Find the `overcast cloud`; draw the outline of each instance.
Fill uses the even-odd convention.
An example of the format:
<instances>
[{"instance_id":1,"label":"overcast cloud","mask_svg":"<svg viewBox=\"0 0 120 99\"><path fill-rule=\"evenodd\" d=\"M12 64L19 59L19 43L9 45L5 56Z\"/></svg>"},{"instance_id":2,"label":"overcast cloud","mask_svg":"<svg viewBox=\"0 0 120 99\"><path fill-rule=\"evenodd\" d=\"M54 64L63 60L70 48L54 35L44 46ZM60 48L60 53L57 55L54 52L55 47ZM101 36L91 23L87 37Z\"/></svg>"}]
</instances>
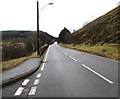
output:
<instances>
[{"instance_id":1,"label":"overcast cloud","mask_svg":"<svg viewBox=\"0 0 120 99\"><path fill-rule=\"evenodd\" d=\"M41 11L40 12L40 30L47 32L52 35L57 37L62 29L65 27L69 29L72 32L74 28L76 30L82 27L84 22L87 21L91 21L95 19L113 9L116 7L117 7L118 0L39 0L39 9L43 8L46 4L51 2L55 4L47 6ZM36 8L36 0L0 0L0 30L36 30L36 17L37 13Z\"/></svg>"}]
</instances>

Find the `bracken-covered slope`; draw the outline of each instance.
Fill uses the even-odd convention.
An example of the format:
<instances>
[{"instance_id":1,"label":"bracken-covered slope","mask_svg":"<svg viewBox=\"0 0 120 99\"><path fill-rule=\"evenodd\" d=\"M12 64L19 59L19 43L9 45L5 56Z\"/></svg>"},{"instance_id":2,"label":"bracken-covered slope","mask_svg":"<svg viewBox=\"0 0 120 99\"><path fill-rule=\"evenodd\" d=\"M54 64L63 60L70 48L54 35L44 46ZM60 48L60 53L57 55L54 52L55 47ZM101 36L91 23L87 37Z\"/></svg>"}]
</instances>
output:
<instances>
[{"instance_id":1,"label":"bracken-covered slope","mask_svg":"<svg viewBox=\"0 0 120 99\"><path fill-rule=\"evenodd\" d=\"M100 17L86 25L82 28L78 30L74 33L72 35L71 43L78 44L88 44L92 45L101 44L101 45L105 43L116 43L120 42L120 36L119 38L120 32L120 6L117 7L111 11Z\"/></svg>"}]
</instances>

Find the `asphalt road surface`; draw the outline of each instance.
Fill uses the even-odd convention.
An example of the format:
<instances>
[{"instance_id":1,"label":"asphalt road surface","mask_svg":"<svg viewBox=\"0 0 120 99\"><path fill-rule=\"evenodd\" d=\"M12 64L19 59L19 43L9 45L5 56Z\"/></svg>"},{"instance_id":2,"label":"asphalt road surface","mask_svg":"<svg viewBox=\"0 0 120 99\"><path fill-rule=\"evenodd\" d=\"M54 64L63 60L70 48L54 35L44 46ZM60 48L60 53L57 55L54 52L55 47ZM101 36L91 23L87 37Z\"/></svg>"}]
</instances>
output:
<instances>
[{"instance_id":1,"label":"asphalt road surface","mask_svg":"<svg viewBox=\"0 0 120 99\"><path fill-rule=\"evenodd\" d=\"M2 61L2 46L0 46L0 64Z\"/></svg>"},{"instance_id":2,"label":"asphalt road surface","mask_svg":"<svg viewBox=\"0 0 120 99\"><path fill-rule=\"evenodd\" d=\"M86 53L80 52L62 47L56 44L52 44L54 45L49 46L49 48L44 59L44 63L42 63L41 67L37 72L30 76L26 78L20 80L14 83L7 86L3 87L2 92L3 90L3 97L118 97L118 61L116 61L98 56L92 55Z\"/></svg>"}]
</instances>

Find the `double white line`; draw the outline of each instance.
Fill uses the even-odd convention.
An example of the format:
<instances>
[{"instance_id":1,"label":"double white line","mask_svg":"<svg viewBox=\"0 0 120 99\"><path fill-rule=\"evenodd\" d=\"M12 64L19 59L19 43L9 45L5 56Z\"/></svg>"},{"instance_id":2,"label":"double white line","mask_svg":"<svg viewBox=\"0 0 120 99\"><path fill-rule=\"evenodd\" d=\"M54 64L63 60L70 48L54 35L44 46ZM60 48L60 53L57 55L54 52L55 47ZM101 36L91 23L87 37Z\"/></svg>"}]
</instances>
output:
<instances>
[{"instance_id":1,"label":"double white line","mask_svg":"<svg viewBox=\"0 0 120 99\"><path fill-rule=\"evenodd\" d=\"M37 88L37 86L33 86L32 88L31 86L31 89L29 93L30 97L32 95L35 95ZM39 74L36 76L37 80L36 78L33 84L34 85L38 85L40 80L41 79L37 79L41 77L41 74Z\"/></svg>"},{"instance_id":2,"label":"double white line","mask_svg":"<svg viewBox=\"0 0 120 99\"><path fill-rule=\"evenodd\" d=\"M18 96L21 95L24 89L23 87L19 87L15 93L14 96ZM31 87L31 89L29 93L29 95L35 95L37 88L38 87L35 86ZM41 77L41 74L39 74L36 76L37 80L36 78L33 84L34 85L38 85L40 80L41 79L37 79ZM24 86L28 84L30 80L31 79L25 79L22 84L22 86ZM43 61L46 62L46 60L49 50L49 46L48 49L44 58ZM41 69L42 70L44 70L45 63L43 63Z\"/></svg>"},{"instance_id":3,"label":"double white line","mask_svg":"<svg viewBox=\"0 0 120 99\"><path fill-rule=\"evenodd\" d=\"M19 87L15 93L14 96L18 96L21 95L24 89L23 87ZM32 86L34 87L31 87L31 89L29 93L29 95L35 95L37 87L36 86ZM38 79L39 78L41 77L41 74L37 74L37 76L36 77L37 79L36 78L34 82L33 85L38 85L40 80L41 79ZM25 79L22 84L22 86L25 86L29 83L30 79Z\"/></svg>"}]
</instances>

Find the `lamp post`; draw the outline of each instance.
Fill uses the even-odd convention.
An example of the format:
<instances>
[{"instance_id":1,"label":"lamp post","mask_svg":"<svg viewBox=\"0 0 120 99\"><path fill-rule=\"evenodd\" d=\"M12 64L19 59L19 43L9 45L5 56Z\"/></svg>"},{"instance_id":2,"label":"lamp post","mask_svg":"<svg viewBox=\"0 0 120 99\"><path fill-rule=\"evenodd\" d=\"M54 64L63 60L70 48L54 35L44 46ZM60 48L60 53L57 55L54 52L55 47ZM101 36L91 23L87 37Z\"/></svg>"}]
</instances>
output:
<instances>
[{"instance_id":1,"label":"lamp post","mask_svg":"<svg viewBox=\"0 0 120 99\"><path fill-rule=\"evenodd\" d=\"M37 55L40 55L39 46L39 4L38 0L37 1Z\"/></svg>"},{"instance_id":2,"label":"lamp post","mask_svg":"<svg viewBox=\"0 0 120 99\"><path fill-rule=\"evenodd\" d=\"M37 55L40 55L39 45L39 1L37 0ZM48 5L53 5L53 3L47 3L40 11L41 11Z\"/></svg>"}]
</instances>

